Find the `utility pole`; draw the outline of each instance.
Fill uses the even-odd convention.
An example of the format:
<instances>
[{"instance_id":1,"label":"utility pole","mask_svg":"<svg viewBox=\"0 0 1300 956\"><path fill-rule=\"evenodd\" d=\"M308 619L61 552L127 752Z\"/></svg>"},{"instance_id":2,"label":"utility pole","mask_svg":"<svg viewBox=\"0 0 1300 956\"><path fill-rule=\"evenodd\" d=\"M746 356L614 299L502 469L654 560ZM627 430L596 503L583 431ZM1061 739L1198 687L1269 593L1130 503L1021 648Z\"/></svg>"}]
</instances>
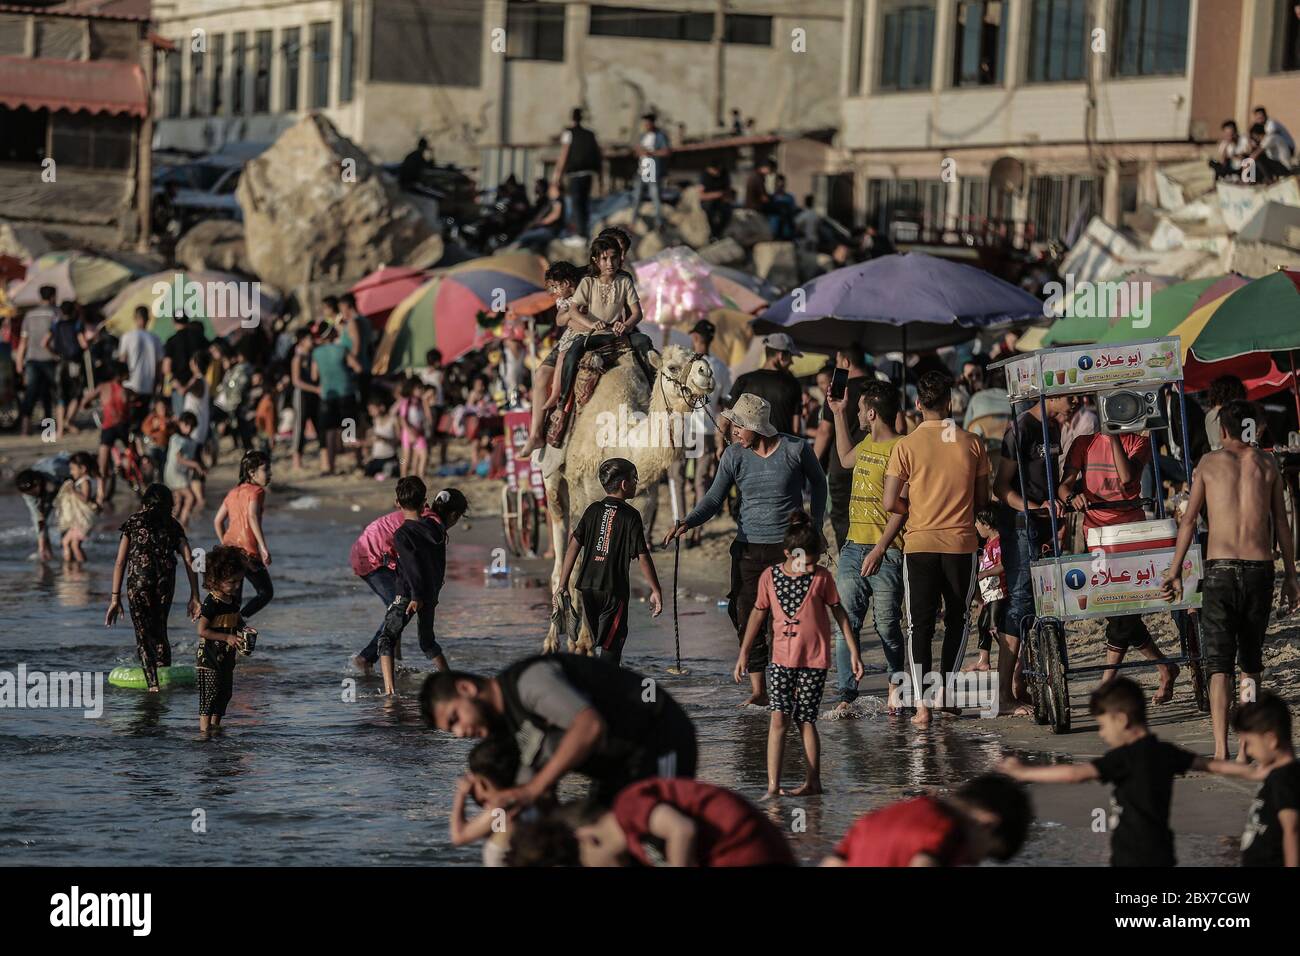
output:
<instances>
[{"instance_id":1,"label":"utility pole","mask_svg":"<svg viewBox=\"0 0 1300 956\"><path fill-rule=\"evenodd\" d=\"M714 16L714 24L712 41L714 49L714 100L715 126L720 129L725 127L725 47L724 43L727 0L717 0Z\"/></svg>"}]
</instances>

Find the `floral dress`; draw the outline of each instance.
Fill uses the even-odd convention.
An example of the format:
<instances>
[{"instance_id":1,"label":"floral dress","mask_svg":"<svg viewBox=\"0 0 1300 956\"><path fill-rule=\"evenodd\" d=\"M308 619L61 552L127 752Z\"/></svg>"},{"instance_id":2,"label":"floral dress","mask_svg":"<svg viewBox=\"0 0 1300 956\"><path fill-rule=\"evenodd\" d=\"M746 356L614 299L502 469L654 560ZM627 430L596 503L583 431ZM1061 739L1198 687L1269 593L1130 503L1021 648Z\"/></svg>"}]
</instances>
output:
<instances>
[{"instance_id":1,"label":"floral dress","mask_svg":"<svg viewBox=\"0 0 1300 956\"><path fill-rule=\"evenodd\" d=\"M120 528L128 540L126 563L126 594L136 637L137 649L148 687L157 687L157 666L171 666L171 651L167 631L167 623L174 595L177 552L185 536L182 527L170 514L151 515L143 511L132 514Z\"/></svg>"}]
</instances>

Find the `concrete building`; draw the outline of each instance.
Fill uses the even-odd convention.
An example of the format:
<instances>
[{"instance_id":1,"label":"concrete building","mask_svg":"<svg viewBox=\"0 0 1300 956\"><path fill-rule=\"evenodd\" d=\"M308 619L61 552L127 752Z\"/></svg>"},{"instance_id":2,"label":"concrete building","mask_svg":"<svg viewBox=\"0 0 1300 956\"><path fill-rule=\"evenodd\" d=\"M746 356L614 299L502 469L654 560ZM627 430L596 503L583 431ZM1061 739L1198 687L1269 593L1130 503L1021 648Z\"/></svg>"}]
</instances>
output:
<instances>
[{"instance_id":1,"label":"concrete building","mask_svg":"<svg viewBox=\"0 0 1300 956\"><path fill-rule=\"evenodd\" d=\"M890 229L902 240L968 237L973 241L1028 243L1063 239L1092 213L1114 224L1156 196L1155 169L1164 162L1204 158L1224 119L1235 118L1245 133L1253 105L1262 104L1292 129L1300 128L1300 26L1292 0L846 0L840 135L842 169L853 174L856 213L862 222Z\"/></svg>"},{"instance_id":2,"label":"concrete building","mask_svg":"<svg viewBox=\"0 0 1300 956\"><path fill-rule=\"evenodd\" d=\"M706 136L728 126L733 108L759 132L836 127L840 118L841 0L649 0L600 3L520 0L160 0L153 5L157 30L177 45L160 70L158 147L205 150L235 141L268 140L307 110L321 110L348 136L385 162L399 159L424 135L433 145L437 161L476 167L489 185L511 171L524 178L539 175L557 151L555 144L573 106L582 105L603 144L632 141L642 112L654 107L670 135Z\"/></svg>"},{"instance_id":3,"label":"concrete building","mask_svg":"<svg viewBox=\"0 0 1300 956\"><path fill-rule=\"evenodd\" d=\"M40 6L0 5L0 217L18 226L37 226L72 241L99 244L107 247L148 246L150 206L150 114L153 53L146 3L118 13L83 12L72 5Z\"/></svg>"}]
</instances>

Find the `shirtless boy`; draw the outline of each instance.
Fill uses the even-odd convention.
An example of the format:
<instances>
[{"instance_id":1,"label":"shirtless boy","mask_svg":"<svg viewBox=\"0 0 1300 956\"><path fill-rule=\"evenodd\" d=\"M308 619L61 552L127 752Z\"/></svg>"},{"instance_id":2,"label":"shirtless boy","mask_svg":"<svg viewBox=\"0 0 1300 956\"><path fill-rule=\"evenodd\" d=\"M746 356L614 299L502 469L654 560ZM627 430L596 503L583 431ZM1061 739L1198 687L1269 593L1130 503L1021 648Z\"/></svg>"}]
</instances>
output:
<instances>
[{"instance_id":1,"label":"shirtless boy","mask_svg":"<svg viewBox=\"0 0 1300 956\"><path fill-rule=\"evenodd\" d=\"M1180 524L1176 549L1164 582L1166 600L1182 599L1181 566L1195 535L1197 516L1206 508L1209 533L1205 554L1201 615L1205 669L1210 679L1209 690L1216 759L1227 759L1229 694L1235 659L1241 666L1243 687L1257 689L1262 667L1262 645L1273 597L1273 540L1278 540L1284 568L1280 611L1287 614L1300 600L1291 536L1276 531L1287 528L1280 475L1273 459L1242 439L1253 437L1257 412L1250 402L1235 400L1221 409L1222 448L1204 456L1195 470L1190 500Z\"/></svg>"}]
</instances>

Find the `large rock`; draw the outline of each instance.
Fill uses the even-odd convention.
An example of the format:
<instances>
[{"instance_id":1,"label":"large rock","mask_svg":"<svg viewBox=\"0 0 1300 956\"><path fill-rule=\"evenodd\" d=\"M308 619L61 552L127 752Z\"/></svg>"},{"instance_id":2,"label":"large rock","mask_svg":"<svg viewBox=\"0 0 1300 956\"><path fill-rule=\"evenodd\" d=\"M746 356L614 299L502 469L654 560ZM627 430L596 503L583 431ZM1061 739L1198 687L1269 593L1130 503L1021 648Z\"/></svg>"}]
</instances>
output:
<instances>
[{"instance_id":1,"label":"large rock","mask_svg":"<svg viewBox=\"0 0 1300 956\"><path fill-rule=\"evenodd\" d=\"M340 134L328 120L318 114L310 114L285 131L268 150L245 165L236 194L243 212L247 258L255 276L289 290L313 282L354 282L386 263L403 262L433 231L420 212L403 197L396 184L385 177L362 150Z\"/></svg>"},{"instance_id":2,"label":"large rock","mask_svg":"<svg viewBox=\"0 0 1300 956\"><path fill-rule=\"evenodd\" d=\"M755 274L765 279L773 285L784 290L800 285L799 266L794 243L786 241L770 241L757 243L751 251Z\"/></svg>"},{"instance_id":3,"label":"large rock","mask_svg":"<svg viewBox=\"0 0 1300 956\"><path fill-rule=\"evenodd\" d=\"M549 262L566 261L584 268L588 263L588 243L581 237L570 236L552 240L548 245L547 258Z\"/></svg>"},{"instance_id":4,"label":"large rock","mask_svg":"<svg viewBox=\"0 0 1300 956\"><path fill-rule=\"evenodd\" d=\"M667 218L680 233L685 243L693 248L698 249L709 244L711 237L711 230L708 218L700 202L701 186L695 185L684 190L676 207L668 213Z\"/></svg>"},{"instance_id":5,"label":"large rock","mask_svg":"<svg viewBox=\"0 0 1300 956\"><path fill-rule=\"evenodd\" d=\"M634 246L634 261L641 261L649 259L668 248L683 244L683 238L672 225L666 223L662 228L647 233Z\"/></svg>"},{"instance_id":6,"label":"large rock","mask_svg":"<svg viewBox=\"0 0 1300 956\"><path fill-rule=\"evenodd\" d=\"M700 257L711 264L725 266L742 266L746 259L746 251L734 238L726 237L710 244L698 250Z\"/></svg>"},{"instance_id":7,"label":"large rock","mask_svg":"<svg viewBox=\"0 0 1300 956\"><path fill-rule=\"evenodd\" d=\"M772 237L766 218L756 211L743 208L736 208L729 222L723 236L734 238L739 244L748 249L761 242L771 241Z\"/></svg>"},{"instance_id":8,"label":"large rock","mask_svg":"<svg viewBox=\"0 0 1300 956\"><path fill-rule=\"evenodd\" d=\"M229 220L207 220L196 225L181 237L175 248L175 260L190 271L222 271L252 274L253 270L248 260L244 238L244 229L241 223Z\"/></svg>"}]
</instances>

